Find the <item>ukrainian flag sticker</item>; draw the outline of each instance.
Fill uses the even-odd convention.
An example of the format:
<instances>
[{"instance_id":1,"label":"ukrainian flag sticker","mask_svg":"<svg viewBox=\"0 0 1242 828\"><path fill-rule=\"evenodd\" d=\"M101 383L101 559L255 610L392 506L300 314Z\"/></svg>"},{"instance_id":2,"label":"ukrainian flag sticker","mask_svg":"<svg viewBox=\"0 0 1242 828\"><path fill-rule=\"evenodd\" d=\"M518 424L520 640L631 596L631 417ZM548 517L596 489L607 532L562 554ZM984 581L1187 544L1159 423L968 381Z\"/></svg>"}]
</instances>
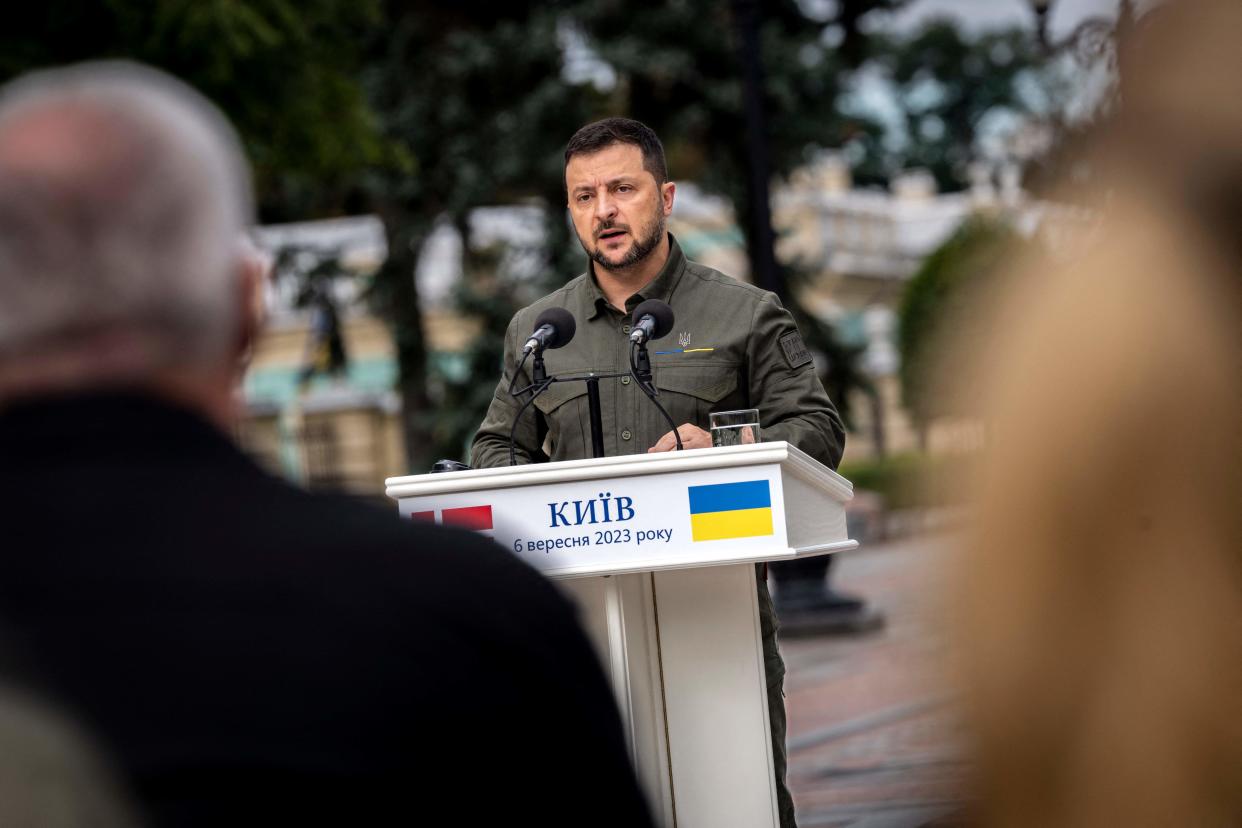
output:
<instances>
[{"instance_id":1,"label":"ukrainian flag sticker","mask_svg":"<svg viewBox=\"0 0 1242 828\"><path fill-rule=\"evenodd\" d=\"M739 482L688 487L692 536L693 541L704 541L774 535L769 480L755 480Z\"/></svg>"}]
</instances>

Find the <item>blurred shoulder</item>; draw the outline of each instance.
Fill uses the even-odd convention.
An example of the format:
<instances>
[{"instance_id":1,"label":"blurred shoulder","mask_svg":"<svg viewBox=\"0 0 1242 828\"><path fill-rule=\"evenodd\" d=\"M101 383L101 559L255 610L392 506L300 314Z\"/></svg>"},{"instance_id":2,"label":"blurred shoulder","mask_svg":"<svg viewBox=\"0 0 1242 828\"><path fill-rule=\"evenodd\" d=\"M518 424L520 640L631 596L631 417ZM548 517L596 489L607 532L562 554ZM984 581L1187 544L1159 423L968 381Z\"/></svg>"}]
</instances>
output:
<instances>
[{"instance_id":1,"label":"blurred shoulder","mask_svg":"<svg viewBox=\"0 0 1242 828\"><path fill-rule=\"evenodd\" d=\"M506 607L530 613L541 605L554 614L565 611L564 600L547 579L513 553L477 532L398 517L395 507L390 511L371 503L333 495L308 495L308 509L316 513L320 536L333 538L322 553L337 556L364 578L372 577L386 589L418 593L421 600L440 605L456 603L494 613Z\"/></svg>"}]
</instances>

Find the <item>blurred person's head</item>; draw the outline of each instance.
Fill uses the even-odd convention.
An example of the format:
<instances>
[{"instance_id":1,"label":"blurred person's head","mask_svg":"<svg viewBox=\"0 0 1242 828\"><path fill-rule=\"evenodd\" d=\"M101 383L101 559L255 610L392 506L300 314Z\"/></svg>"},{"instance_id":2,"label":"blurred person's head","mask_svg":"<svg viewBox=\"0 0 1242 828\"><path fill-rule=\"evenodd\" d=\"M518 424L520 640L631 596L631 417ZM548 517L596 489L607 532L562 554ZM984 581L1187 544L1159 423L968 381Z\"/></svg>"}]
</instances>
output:
<instances>
[{"instance_id":1,"label":"blurred person's head","mask_svg":"<svg viewBox=\"0 0 1242 828\"><path fill-rule=\"evenodd\" d=\"M1242 64L1237 42L1242 33L1242 5L1228 0L1180 0L1157 5L1118 46L1121 71L1117 114L1110 121L1091 162L1105 172L1116 196L1158 199L1184 211L1222 241L1239 239L1236 222L1242 213L1242 100L1238 87Z\"/></svg>"},{"instance_id":2,"label":"blurred person's head","mask_svg":"<svg viewBox=\"0 0 1242 828\"><path fill-rule=\"evenodd\" d=\"M610 118L583 126L570 140L565 151L565 178L569 209L579 240L588 256L601 267L613 271L629 268L650 257L664 241L666 220L672 209L676 185L668 181L666 160L661 142L650 128L638 121L624 118Z\"/></svg>"},{"instance_id":3,"label":"blurred person's head","mask_svg":"<svg viewBox=\"0 0 1242 828\"><path fill-rule=\"evenodd\" d=\"M0 679L0 796L0 824L7 826L44 826L48 828L127 828L144 824L122 776L96 738L46 695L11 682L9 676Z\"/></svg>"},{"instance_id":4,"label":"blurred person's head","mask_svg":"<svg viewBox=\"0 0 1242 828\"><path fill-rule=\"evenodd\" d=\"M977 514L965 547L958 609L969 722L976 737L982 822L1000 826L1193 825L1236 824L1242 817L1242 341L1242 99L1234 88L1242 70L1242 7L1237 2L1184 0L1159 11L1127 48L1119 117L1104 133L1093 162L1107 170L1106 197L1085 251L1067 266L1027 265L995 324L1001 335L981 358L989 446L977 484Z\"/></svg>"},{"instance_id":5,"label":"blurred person's head","mask_svg":"<svg viewBox=\"0 0 1242 828\"><path fill-rule=\"evenodd\" d=\"M0 89L0 374L0 403L29 395L116 386L140 387L172 395L221 417L225 412L238 362L252 331L251 301L258 272L254 259L237 244L253 217L248 170L239 142L222 114L188 86L158 71L126 63L93 63L29 74Z\"/></svg>"}]
</instances>

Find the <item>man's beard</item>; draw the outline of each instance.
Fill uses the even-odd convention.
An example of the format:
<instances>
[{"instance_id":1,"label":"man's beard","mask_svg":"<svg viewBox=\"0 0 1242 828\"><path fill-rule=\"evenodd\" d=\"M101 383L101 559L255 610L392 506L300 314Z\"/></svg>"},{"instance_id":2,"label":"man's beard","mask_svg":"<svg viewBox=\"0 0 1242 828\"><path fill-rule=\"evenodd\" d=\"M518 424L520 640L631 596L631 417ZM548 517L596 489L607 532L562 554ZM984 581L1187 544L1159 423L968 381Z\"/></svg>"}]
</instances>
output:
<instances>
[{"instance_id":1,"label":"man's beard","mask_svg":"<svg viewBox=\"0 0 1242 828\"><path fill-rule=\"evenodd\" d=\"M633 245L618 263L606 259L603 252L598 246L593 250L579 237L585 250L594 262L609 271L623 270L643 260L653 253L663 239L665 232L665 217L661 208L657 205L654 227L650 235L644 238L635 237ZM600 234L610 229L616 229L616 225L610 222L596 229L595 236L597 244Z\"/></svg>"}]
</instances>

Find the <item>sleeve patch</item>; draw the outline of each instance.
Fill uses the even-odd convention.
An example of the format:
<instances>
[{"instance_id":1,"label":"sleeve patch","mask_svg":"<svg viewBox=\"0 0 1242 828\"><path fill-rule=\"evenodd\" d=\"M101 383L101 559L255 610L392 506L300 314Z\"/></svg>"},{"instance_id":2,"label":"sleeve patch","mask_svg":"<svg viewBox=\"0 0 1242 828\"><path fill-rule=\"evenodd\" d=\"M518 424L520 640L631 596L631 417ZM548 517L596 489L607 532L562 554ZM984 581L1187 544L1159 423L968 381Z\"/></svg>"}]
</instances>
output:
<instances>
[{"instance_id":1,"label":"sleeve patch","mask_svg":"<svg viewBox=\"0 0 1242 828\"><path fill-rule=\"evenodd\" d=\"M811 352L807 349L799 332L795 330L780 337L779 341L790 368L797 368L814 361Z\"/></svg>"}]
</instances>

